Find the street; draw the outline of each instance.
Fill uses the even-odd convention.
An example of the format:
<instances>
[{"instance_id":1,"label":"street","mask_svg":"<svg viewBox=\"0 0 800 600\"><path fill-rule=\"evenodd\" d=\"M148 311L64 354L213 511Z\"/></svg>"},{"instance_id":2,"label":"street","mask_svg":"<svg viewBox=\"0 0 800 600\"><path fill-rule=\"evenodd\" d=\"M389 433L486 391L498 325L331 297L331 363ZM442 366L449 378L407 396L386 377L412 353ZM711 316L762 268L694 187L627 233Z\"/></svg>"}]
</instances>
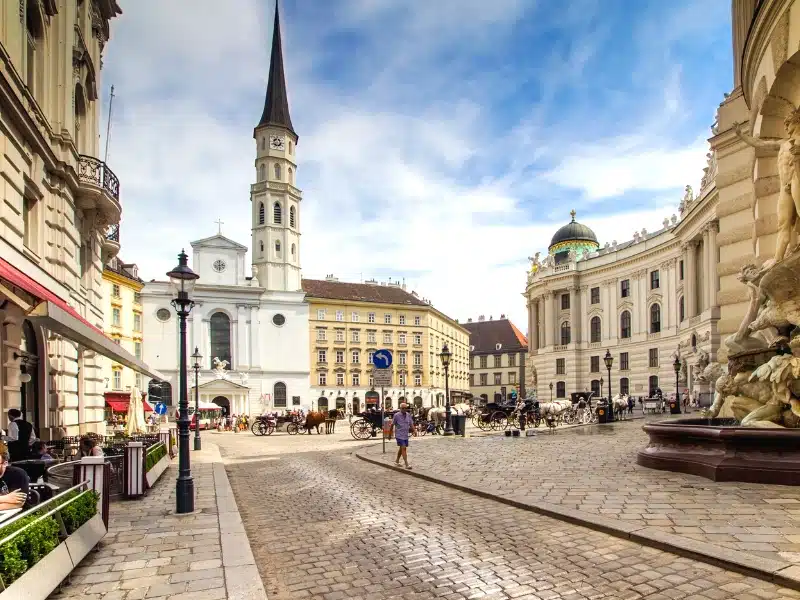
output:
<instances>
[{"instance_id":1,"label":"street","mask_svg":"<svg viewBox=\"0 0 800 600\"><path fill-rule=\"evenodd\" d=\"M492 501L357 460L353 452L365 445L349 443L336 436L282 436L265 439L249 435L217 434L212 441L220 445L236 500L268 595L273 600L320 598L324 600L371 598L521 598L533 600L580 599L751 599L800 598L800 593L779 588L773 584ZM416 454L448 441L431 437L420 443L412 442L411 461ZM325 450L298 452L308 445L326 442Z\"/></svg>"}]
</instances>

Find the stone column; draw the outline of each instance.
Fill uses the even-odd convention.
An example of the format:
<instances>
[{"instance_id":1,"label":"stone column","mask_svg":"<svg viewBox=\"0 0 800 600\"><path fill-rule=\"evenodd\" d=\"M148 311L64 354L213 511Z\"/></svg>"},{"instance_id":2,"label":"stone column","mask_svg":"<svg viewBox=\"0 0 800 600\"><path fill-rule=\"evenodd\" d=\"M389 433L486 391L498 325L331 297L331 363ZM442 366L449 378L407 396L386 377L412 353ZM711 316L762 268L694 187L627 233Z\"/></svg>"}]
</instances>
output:
<instances>
[{"instance_id":1,"label":"stone column","mask_svg":"<svg viewBox=\"0 0 800 600\"><path fill-rule=\"evenodd\" d=\"M701 292L702 302L701 312L709 307L710 286L708 284L709 279L708 276L710 262L709 231L707 225L703 230L703 255L701 260L702 272L698 274L702 276L702 286ZM698 281L700 281L701 277L698 277Z\"/></svg>"},{"instance_id":2,"label":"stone column","mask_svg":"<svg viewBox=\"0 0 800 600\"><path fill-rule=\"evenodd\" d=\"M550 292L548 292L543 295L544 312L545 346L548 347L553 345L553 336L555 327L554 324L554 312L553 299L554 295Z\"/></svg>"},{"instance_id":3,"label":"stone column","mask_svg":"<svg viewBox=\"0 0 800 600\"><path fill-rule=\"evenodd\" d=\"M708 302L708 308L717 306L717 253L718 255L716 238L719 230L719 225L718 221L711 221L708 225L708 241L709 255L708 268L706 276L708 291L709 289Z\"/></svg>"},{"instance_id":4,"label":"stone column","mask_svg":"<svg viewBox=\"0 0 800 600\"><path fill-rule=\"evenodd\" d=\"M208 318L203 318L202 323L201 349L201 353L203 357L204 368L209 369L211 368L212 362L214 357L210 356L211 349L210 348L210 322Z\"/></svg>"},{"instance_id":5,"label":"stone column","mask_svg":"<svg viewBox=\"0 0 800 600\"><path fill-rule=\"evenodd\" d=\"M529 350L538 350L539 345L538 316L538 298L534 298L529 301L529 329L528 333L529 345Z\"/></svg>"},{"instance_id":6,"label":"stone column","mask_svg":"<svg viewBox=\"0 0 800 600\"><path fill-rule=\"evenodd\" d=\"M191 323L190 328L191 335L190 337L191 341L189 345L190 354L194 351L195 346L202 351L203 346L202 341L202 328L204 314L202 307L202 302L196 302L194 307L190 316Z\"/></svg>"},{"instance_id":7,"label":"stone column","mask_svg":"<svg viewBox=\"0 0 800 600\"><path fill-rule=\"evenodd\" d=\"M246 312L247 306L243 304L237 305L236 336L236 356L232 357L237 368L248 367L246 352L247 341L246 334Z\"/></svg>"},{"instance_id":8,"label":"stone column","mask_svg":"<svg viewBox=\"0 0 800 600\"><path fill-rule=\"evenodd\" d=\"M690 240L687 246L687 256L685 264L685 274L684 289L686 318L689 319L697 315L696 265L696 249L697 245L694 240Z\"/></svg>"},{"instance_id":9,"label":"stone column","mask_svg":"<svg viewBox=\"0 0 800 600\"><path fill-rule=\"evenodd\" d=\"M250 306L250 346L251 350L250 367L253 368L259 368L261 365L259 342L259 310L258 306Z\"/></svg>"},{"instance_id":10,"label":"stone column","mask_svg":"<svg viewBox=\"0 0 800 600\"><path fill-rule=\"evenodd\" d=\"M671 275L673 267L672 261L666 261L660 265L660 278L663 289L663 293L661 307L661 331L664 332L669 328L672 321L671 316L671 310L672 300L674 293L674 287L672 287L672 279Z\"/></svg>"},{"instance_id":11,"label":"stone column","mask_svg":"<svg viewBox=\"0 0 800 600\"><path fill-rule=\"evenodd\" d=\"M581 317L579 297L577 287L574 286L569 288L570 304L570 315L571 337L571 341L576 344L581 343Z\"/></svg>"}]
</instances>

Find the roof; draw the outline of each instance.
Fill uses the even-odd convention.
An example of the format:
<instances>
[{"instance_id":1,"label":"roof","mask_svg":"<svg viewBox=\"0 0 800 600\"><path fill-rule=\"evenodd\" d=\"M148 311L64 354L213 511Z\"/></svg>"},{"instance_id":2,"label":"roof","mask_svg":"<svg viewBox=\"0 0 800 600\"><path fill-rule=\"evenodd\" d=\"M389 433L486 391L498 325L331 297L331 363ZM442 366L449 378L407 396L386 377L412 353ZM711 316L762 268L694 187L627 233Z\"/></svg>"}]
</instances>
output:
<instances>
[{"instance_id":1,"label":"roof","mask_svg":"<svg viewBox=\"0 0 800 600\"><path fill-rule=\"evenodd\" d=\"M471 353L477 354L498 352L497 343L501 344L499 352L505 352L517 350L526 350L528 346L528 340L509 319L499 319L486 321L468 322L461 325L470 332Z\"/></svg>"},{"instance_id":2,"label":"roof","mask_svg":"<svg viewBox=\"0 0 800 600\"><path fill-rule=\"evenodd\" d=\"M290 117L283 61L278 4L276 0L274 23L268 84L263 112L257 127L269 125L284 127L296 136Z\"/></svg>"},{"instance_id":3,"label":"roof","mask_svg":"<svg viewBox=\"0 0 800 600\"><path fill-rule=\"evenodd\" d=\"M135 282L140 283L144 283L142 279L135 275L133 273L130 269L131 267L135 267L135 264L131 264L125 263L119 259L120 258L115 256L116 260L111 260L104 265L104 270L111 272Z\"/></svg>"},{"instance_id":4,"label":"roof","mask_svg":"<svg viewBox=\"0 0 800 600\"><path fill-rule=\"evenodd\" d=\"M314 298L349 301L369 302L390 304L420 306L430 307L430 305L402 288L388 285L381 285L322 280L302 279L302 288L308 298Z\"/></svg>"},{"instance_id":5,"label":"roof","mask_svg":"<svg viewBox=\"0 0 800 600\"><path fill-rule=\"evenodd\" d=\"M586 241L593 242L599 246L595 233L588 227L575 221L575 210L570 213L572 218L571 222L561 227L554 235L550 244L551 248L561 243L571 241Z\"/></svg>"}]
</instances>

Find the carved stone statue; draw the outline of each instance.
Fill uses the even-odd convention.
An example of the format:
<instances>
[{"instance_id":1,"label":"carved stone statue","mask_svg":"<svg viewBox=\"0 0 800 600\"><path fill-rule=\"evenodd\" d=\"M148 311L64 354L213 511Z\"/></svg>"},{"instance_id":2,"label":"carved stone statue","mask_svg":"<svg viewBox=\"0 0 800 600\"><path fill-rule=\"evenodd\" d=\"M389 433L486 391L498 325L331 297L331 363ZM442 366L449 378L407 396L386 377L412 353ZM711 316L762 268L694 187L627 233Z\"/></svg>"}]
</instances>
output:
<instances>
[{"instance_id":1,"label":"carved stone statue","mask_svg":"<svg viewBox=\"0 0 800 600\"><path fill-rule=\"evenodd\" d=\"M531 264L529 272L533 274L539 271L542 266L539 257L541 252L536 252L533 257L527 257Z\"/></svg>"},{"instance_id":2,"label":"carved stone statue","mask_svg":"<svg viewBox=\"0 0 800 600\"><path fill-rule=\"evenodd\" d=\"M241 383L241 385L246 386L247 386L249 382L249 378L248 373L244 372L240 372L239 375Z\"/></svg>"},{"instance_id":3,"label":"carved stone statue","mask_svg":"<svg viewBox=\"0 0 800 600\"><path fill-rule=\"evenodd\" d=\"M695 381L698 381L698 379L709 364L709 354L703 350L700 350L697 359L695 363L696 371L695 377Z\"/></svg>"},{"instance_id":4,"label":"carved stone statue","mask_svg":"<svg viewBox=\"0 0 800 600\"><path fill-rule=\"evenodd\" d=\"M763 273L753 264L745 264L736 278L747 286L749 297L749 303L747 311L736 333L726 338L725 343L731 354L744 351L764 348L768 345L761 335L754 334L749 327L755 321L759 310L767 299L758 287Z\"/></svg>"},{"instance_id":5,"label":"carved stone statue","mask_svg":"<svg viewBox=\"0 0 800 600\"><path fill-rule=\"evenodd\" d=\"M577 258L577 253L574 249L570 249L568 252L567 256L568 262L572 263L576 262Z\"/></svg>"},{"instance_id":6,"label":"carved stone statue","mask_svg":"<svg viewBox=\"0 0 800 600\"><path fill-rule=\"evenodd\" d=\"M222 379L229 380L229 374L227 370L229 363L227 360L221 360L217 357L214 357L212 361L214 365L213 372L216 379Z\"/></svg>"},{"instance_id":7,"label":"carved stone statue","mask_svg":"<svg viewBox=\"0 0 800 600\"><path fill-rule=\"evenodd\" d=\"M529 353L526 358L526 388L531 389L536 389L538 385L538 373L533 361L533 356Z\"/></svg>"},{"instance_id":8,"label":"carved stone statue","mask_svg":"<svg viewBox=\"0 0 800 600\"><path fill-rule=\"evenodd\" d=\"M798 210L800 206L800 185L796 184L793 189L792 183L797 180L798 174L797 163L800 156L800 110L794 108L785 119L784 124L788 137L780 140L764 140L752 137L742 132L740 124L735 123L735 130L738 137L750 146L778 152L778 171L780 186L780 192L778 202L778 235L775 254L773 262L783 260L791 238L792 228L799 215Z\"/></svg>"},{"instance_id":9,"label":"carved stone statue","mask_svg":"<svg viewBox=\"0 0 800 600\"><path fill-rule=\"evenodd\" d=\"M252 276L250 282L250 286L255 287L259 287L258 272L258 268L256 265L252 265L251 270L252 268Z\"/></svg>"},{"instance_id":10,"label":"carved stone statue","mask_svg":"<svg viewBox=\"0 0 800 600\"><path fill-rule=\"evenodd\" d=\"M548 254L543 261L542 260L541 266L543 269L547 268L551 268L554 264L554 259L552 255Z\"/></svg>"}]
</instances>

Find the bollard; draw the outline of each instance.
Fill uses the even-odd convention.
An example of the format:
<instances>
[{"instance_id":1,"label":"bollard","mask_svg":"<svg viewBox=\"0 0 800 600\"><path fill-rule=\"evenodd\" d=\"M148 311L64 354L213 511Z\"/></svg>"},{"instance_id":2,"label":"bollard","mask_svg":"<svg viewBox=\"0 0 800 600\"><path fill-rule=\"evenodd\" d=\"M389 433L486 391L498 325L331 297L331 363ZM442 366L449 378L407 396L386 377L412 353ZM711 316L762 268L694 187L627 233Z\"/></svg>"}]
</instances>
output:
<instances>
[{"instance_id":1,"label":"bollard","mask_svg":"<svg viewBox=\"0 0 800 600\"><path fill-rule=\"evenodd\" d=\"M144 458L144 444L141 442L129 442L124 449L123 466L123 492L125 497L129 499L139 497L143 495L145 490Z\"/></svg>"},{"instance_id":2,"label":"bollard","mask_svg":"<svg viewBox=\"0 0 800 600\"><path fill-rule=\"evenodd\" d=\"M76 486L79 482L88 481L88 488L93 490L100 495L98 506L100 507L100 512L107 529L109 521L110 477L110 464L105 462L104 457L83 457L74 465L73 478L73 482Z\"/></svg>"}]
</instances>

